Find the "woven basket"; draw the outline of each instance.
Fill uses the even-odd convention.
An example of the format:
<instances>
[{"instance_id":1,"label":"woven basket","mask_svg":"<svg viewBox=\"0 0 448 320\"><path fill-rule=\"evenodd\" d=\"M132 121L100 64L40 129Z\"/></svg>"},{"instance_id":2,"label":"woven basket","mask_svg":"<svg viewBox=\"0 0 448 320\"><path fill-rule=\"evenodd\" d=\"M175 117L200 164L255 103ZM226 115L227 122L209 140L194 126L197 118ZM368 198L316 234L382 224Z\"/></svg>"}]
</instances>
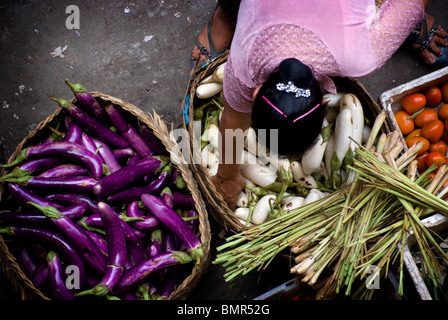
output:
<instances>
[{"instance_id":1,"label":"woven basket","mask_svg":"<svg viewBox=\"0 0 448 320\"><path fill-rule=\"evenodd\" d=\"M238 218L234 215L221 195L216 189L206 169L200 162L201 157L200 146L195 139L195 134L193 126L193 121L188 121L193 119L194 109L195 104L198 104L198 99L195 94L197 86L203 79L212 74L215 69L221 64L227 61L228 53L222 56L207 66L207 68L192 75L187 88L184 99L182 109L184 114L189 116L183 118L183 128L187 130L190 138L191 156L191 162L190 166L201 190L210 212L225 231L238 232L245 231L248 227L242 224ZM364 86L357 80L350 78L335 77L333 80L339 92L355 93L365 109L365 114L372 120L380 113L381 107L373 99L366 90ZM386 132L390 132L386 122L382 129Z\"/></svg>"},{"instance_id":2,"label":"woven basket","mask_svg":"<svg viewBox=\"0 0 448 320\"><path fill-rule=\"evenodd\" d=\"M175 141L172 140L172 135L164 122L154 110L152 115L144 112L133 104L117 98L98 92L92 92L92 94L101 104L111 102L127 112L127 116L132 119L148 126L162 143L170 154L173 163L177 165L195 202L197 212L199 213L199 224L200 240L203 245L203 257L198 266L193 266L191 272L176 289L172 293L169 298L171 300L179 300L186 299L190 291L196 286L203 274L207 272L211 260L210 251L211 234L206 207L192 173L187 164L182 162L175 154L171 154ZM1 270L14 287L20 294L23 300L42 299L48 300L49 298L36 288L20 267L15 257L9 249L2 236L0 234L0 266ZM58 108L57 110L40 123L16 148L14 152L7 161L9 163L13 161L18 153L25 147L37 144L39 142L50 133L50 126L54 126L57 121L64 115L62 108ZM0 187L0 199L1 201L4 189L3 183ZM76 103L76 98L70 102Z\"/></svg>"}]
</instances>

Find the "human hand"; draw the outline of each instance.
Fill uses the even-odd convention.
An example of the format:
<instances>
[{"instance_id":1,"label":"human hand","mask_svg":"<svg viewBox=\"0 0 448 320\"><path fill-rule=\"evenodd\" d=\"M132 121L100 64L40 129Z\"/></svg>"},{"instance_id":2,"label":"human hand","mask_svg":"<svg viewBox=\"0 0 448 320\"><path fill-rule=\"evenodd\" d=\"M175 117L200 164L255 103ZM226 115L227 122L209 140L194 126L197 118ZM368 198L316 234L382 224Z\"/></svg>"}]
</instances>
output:
<instances>
[{"instance_id":1,"label":"human hand","mask_svg":"<svg viewBox=\"0 0 448 320\"><path fill-rule=\"evenodd\" d=\"M231 210L235 210L237 200L244 186L244 181L242 177L239 173L230 177L226 177L220 176L219 172L213 177L212 181L216 188L218 192L222 195L224 200L228 205Z\"/></svg>"}]
</instances>

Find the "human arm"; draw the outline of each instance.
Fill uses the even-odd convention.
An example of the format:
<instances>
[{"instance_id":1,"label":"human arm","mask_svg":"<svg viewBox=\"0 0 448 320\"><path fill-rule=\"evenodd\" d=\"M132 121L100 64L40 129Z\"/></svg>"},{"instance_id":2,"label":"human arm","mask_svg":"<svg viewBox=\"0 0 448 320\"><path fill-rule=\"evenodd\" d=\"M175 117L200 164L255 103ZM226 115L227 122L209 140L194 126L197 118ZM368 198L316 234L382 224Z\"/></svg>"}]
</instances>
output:
<instances>
[{"instance_id":1,"label":"human arm","mask_svg":"<svg viewBox=\"0 0 448 320\"><path fill-rule=\"evenodd\" d=\"M236 206L236 201L244 186L244 181L240 173L240 161L244 146L242 143L238 143L237 137L234 133L240 128L244 133L250 125L251 114L239 112L231 108L224 97L223 102L224 109L222 115L219 128L221 136L220 158L220 162L217 173L213 178L213 182L217 190L221 194L232 211Z\"/></svg>"}]
</instances>

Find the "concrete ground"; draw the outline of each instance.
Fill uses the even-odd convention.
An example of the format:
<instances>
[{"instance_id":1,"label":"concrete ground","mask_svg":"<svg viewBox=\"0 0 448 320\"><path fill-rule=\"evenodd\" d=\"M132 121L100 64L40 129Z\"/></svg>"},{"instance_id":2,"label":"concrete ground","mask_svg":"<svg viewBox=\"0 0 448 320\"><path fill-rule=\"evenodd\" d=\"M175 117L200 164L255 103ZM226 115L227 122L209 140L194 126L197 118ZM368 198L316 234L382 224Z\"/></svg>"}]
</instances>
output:
<instances>
[{"instance_id":1,"label":"concrete ground","mask_svg":"<svg viewBox=\"0 0 448 320\"><path fill-rule=\"evenodd\" d=\"M20 1L4 0L0 2L0 162L5 162L20 141L40 122L58 107L50 98L55 97L72 99L71 92L64 82L65 77L74 82L80 82L89 90L102 92L128 101L148 112L155 110L168 123L173 122L175 127L181 123L180 109L189 74L189 54L195 39L210 17L216 5L215 0L191 0L187 1L165 0L113 0L77 0L24 0ZM289 279L288 265L280 259L261 275L256 272L250 274L231 288L222 280L223 268L218 265L212 265L197 287L190 295L190 299L252 299ZM422 63L404 46L377 72L360 80L376 101L382 92L433 71ZM428 10L441 24L448 28L448 7L445 0L432 0ZM66 23L72 12L66 13L66 8L71 5L79 7L80 29L68 29ZM0 298L5 300L18 298L0 273ZM219 230L212 221L213 246L223 242L217 236Z\"/></svg>"}]
</instances>

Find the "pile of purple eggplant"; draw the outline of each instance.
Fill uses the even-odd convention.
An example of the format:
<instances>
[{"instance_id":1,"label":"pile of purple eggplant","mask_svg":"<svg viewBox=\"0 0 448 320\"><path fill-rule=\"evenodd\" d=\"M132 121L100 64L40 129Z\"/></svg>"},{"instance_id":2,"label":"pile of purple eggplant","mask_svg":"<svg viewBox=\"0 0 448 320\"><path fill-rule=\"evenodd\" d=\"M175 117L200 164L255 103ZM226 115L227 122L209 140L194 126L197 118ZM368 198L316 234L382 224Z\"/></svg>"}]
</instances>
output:
<instances>
[{"instance_id":1,"label":"pile of purple eggplant","mask_svg":"<svg viewBox=\"0 0 448 320\"><path fill-rule=\"evenodd\" d=\"M7 242L22 269L36 288L51 299L168 299L177 286L187 277L203 257L199 226L199 215L193 198L177 166L171 162L165 147L148 126L117 105L95 97L80 84L73 84L66 80L75 96L75 100L53 99L63 109L48 137L22 149L11 163L0 166L7 171L0 179L4 187L0 212L0 233Z\"/></svg>"}]
</instances>

